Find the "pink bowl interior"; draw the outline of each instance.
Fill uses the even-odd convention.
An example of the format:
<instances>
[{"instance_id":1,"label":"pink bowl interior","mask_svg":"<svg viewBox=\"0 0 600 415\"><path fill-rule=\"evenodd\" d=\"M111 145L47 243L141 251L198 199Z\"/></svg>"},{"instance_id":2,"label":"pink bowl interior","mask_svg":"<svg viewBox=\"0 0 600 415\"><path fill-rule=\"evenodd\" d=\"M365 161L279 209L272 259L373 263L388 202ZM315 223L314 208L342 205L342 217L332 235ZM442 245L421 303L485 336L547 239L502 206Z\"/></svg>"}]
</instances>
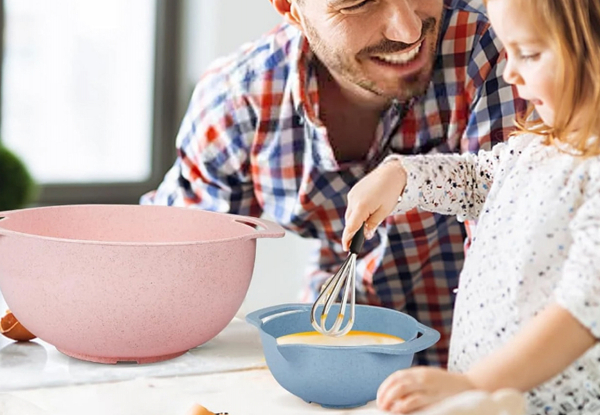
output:
<instances>
[{"instance_id":1,"label":"pink bowl interior","mask_svg":"<svg viewBox=\"0 0 600 415\"><path fill-rule=\"evenodd\" d=\"M87 205L83 206L57 206L4 213L8 219L0 220L0 227L7 230L38 236L72 240L123 243L183 243L204 242L234 238L254 232L251 228L257 229L256 225L245 222L243 216L238 219L233 216L213 213L194 209L157 206L115 205Z\"/></svg>"}]
</instances>

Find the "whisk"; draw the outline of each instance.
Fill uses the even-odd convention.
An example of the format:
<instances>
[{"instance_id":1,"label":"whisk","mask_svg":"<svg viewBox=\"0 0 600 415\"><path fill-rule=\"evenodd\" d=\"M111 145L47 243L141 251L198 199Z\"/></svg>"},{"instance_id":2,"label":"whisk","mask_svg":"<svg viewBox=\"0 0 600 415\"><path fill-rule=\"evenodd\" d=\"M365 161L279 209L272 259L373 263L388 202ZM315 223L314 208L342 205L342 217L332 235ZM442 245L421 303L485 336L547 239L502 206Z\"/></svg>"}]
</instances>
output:
<instances>
[{"instance_id":1,"label":"whisk","mask_svg":"<svg viewBox=\"0 0 600 415\"><path fill-rule=\"evenodd\" d=\"M356 283L356 261L358 254L362 248L364 241L364 223L354 236L351 242L348 256L338 271L326 283L320 294L313 305L311 312L311 323L316 331L327 336L338 337L345 335L351 330L355 320L355 307L356 297L355 293ZM326 326L327 316L332 306L338 297L343 285L344 289L342 296L342 300L338 314L332 326L328 330ZM350 318L342 329L349 297L350 299ZM317 317L318 309L322 305L321 316Z\"/></svg>"}]
</instances>

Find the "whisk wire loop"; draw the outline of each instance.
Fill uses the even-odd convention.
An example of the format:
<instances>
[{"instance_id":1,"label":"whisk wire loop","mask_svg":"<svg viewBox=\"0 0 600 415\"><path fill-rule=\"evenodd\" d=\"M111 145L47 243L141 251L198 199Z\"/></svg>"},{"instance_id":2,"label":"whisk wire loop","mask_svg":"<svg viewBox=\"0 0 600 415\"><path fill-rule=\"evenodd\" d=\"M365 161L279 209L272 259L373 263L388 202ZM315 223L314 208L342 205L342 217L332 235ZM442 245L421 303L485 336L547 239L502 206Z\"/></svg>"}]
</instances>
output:
<instances>
[{"instance_id":1,"label":"whisk wire loop","mask_svg":"<svg viewBox=\"0 0 600 415\"><path fill-rule=\"evenodd\" d=\"M320 294L313 305L311 312L311 324L316 331L327 336L338 337L345 335L350 332L355 321L356 289L356 259L364 241L364 224L353 238L349 255L340 268L330 279L325 285ZM340 292L344 286L341 299L339 310L332 326L327 329L327 320L332 307L340 296ZM348 302L350 302L350 316L343 328ZM317 316L319 307L322 307L321 315Z\"/></svg>"}]
</instances>

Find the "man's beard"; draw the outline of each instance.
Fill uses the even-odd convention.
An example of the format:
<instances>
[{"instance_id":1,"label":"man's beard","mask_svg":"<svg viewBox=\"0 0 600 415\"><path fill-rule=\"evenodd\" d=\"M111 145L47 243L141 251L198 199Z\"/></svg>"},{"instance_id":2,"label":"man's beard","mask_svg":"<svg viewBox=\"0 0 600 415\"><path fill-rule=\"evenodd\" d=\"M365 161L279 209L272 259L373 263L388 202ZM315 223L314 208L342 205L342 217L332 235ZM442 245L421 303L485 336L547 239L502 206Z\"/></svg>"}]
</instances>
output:
<instances>
[{"instance_id":1,"label":"man's beard","mask_svg":"<svg viewBox=\"0 0 600 415\"><path fill-rule=\"evenodd\" d=\"M328 48L327 42L323 41L315 29L307 21L306 25L307 35L310 42L311 49L324 66L331 72L336 73L349 82L371 93L391 101L395 100L405 102L416 96L423 95L428 89L432 75L433 63L435 59L437 43L435 40L429 44L432 59L419 72L403 78L398 78L397 87L384 89L379 86L375 80L370 79L363 74L354 56L348 56ZM414 46L400 42L396 42L385 39L378 44L366 47L357 54L356 58L368 59L372 56L378 54L389 54L399 52ZM420 41L431 34L435 34L438 21L434 18L429 18L424 21ZM426 50L420 53L427 53Z\"/></svg>"}]
</instances>

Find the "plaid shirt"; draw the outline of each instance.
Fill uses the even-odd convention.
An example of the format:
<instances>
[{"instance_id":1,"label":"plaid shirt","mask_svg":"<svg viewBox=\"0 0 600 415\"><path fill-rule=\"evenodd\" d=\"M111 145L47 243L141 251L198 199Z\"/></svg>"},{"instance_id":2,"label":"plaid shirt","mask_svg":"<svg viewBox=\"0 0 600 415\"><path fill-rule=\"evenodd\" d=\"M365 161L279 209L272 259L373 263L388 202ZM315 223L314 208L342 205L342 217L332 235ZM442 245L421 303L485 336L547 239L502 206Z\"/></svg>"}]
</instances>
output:
<instances>
[{"instance_id":1,"label":"plaid shirt","mask_svg":"<svg viewBox=\"0 0 600 415\"><path fill-rule=\"evenodd\" d=\"M514 90L502 81L504 56L485 15L466 2L447 0L445 6L433 78L427 93L407 104L394 103L382 116L375 141L365 162L340 164L336 160L323 124L319 119L319 98L314 57L303 35L290 25L283 24L261 39L242 48L238 53L215 62L198 83L177 138L178 159L157 190L142 197L142 203L196 207L207 210L257 216L264 214L300 236L321 240L321 246L311 259L307 301L314 300L322 283L336 271L347 256L341 245L347 194L351 187L391 151L406 154L433 152L476 151L506 139L520 101L514 100ZM436 346L418 356L418 363L446 365L455 289L464 258L465 228L453 217L414 210L389 217L371 240L366 241L357 265L357 298L359 302L394 308L410 314L423 323L440 331L442 338Z\"/></svg>"}]
</instances>

